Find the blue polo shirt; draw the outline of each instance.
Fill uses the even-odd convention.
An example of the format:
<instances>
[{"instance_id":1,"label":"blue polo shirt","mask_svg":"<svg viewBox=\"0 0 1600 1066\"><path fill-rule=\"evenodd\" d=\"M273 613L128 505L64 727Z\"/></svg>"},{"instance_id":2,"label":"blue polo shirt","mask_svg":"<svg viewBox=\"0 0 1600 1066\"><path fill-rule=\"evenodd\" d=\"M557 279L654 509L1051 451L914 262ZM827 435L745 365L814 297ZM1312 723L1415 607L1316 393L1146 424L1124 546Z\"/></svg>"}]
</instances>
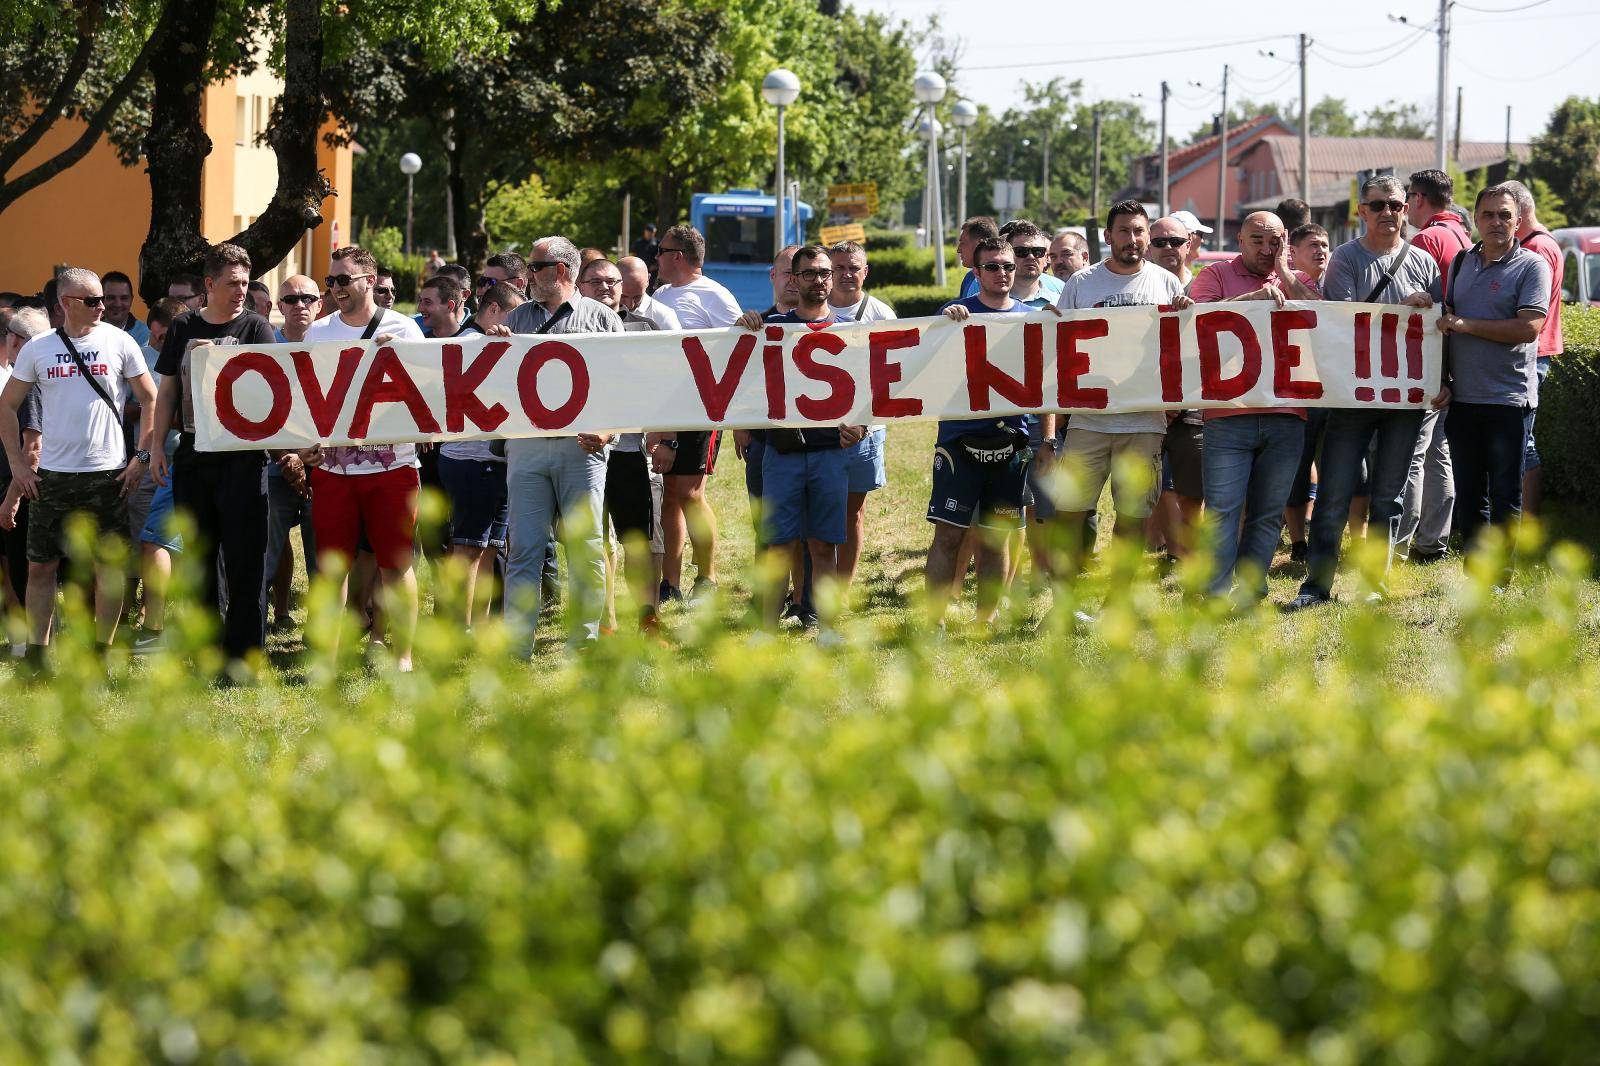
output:
<instances>
[{"instance_id":1,"label":"blue polo shirt","mask_svg":"<svg viewBox=\"0 0 1600 1066\"><path fill-rule=\"evenodd\" d=\"M1020 415L944 420L938 423L937 443L943 445L969 433L981 434L994 432L1005 427L1026 431L1027 427L1026 416ZM940 308L940 314L948 307L958 304L965 307L973 314L1000 314L1013 313L1024 314L1032 310L1029 306L1013 299L1007 309L998 311L983 304L980 296L975 295L948 303Z\"/></svg>"},{"instance_id":2,"label":"blue polo shirt","mask_svg":"<svg viewBox=\"0 0 1600 1066\"><path fill-rule=\"evenodd\" d=\"M1550 270L1542 256L1516 245L1496 262L1484 263L1480 245L1457 256L1452 264L1453 279L1448 283L1449 309L1462 318L1488 320L1515 319L1523 308L1547 313L1550 294ZM1457 332L1448 337L1450 384L1453 400L1467 403L1538 407L1537 337L1519 345L1508 345Z\"/></svg>"},{"instance_id":3,"label":"blue polo shirt","mask_svg":"<svg viewBox=\"0 0 1600 1066\"><path fill-rule=\"evenodd\" d=\"M839 430L835 427L829 428L808 428L795 431L800 433L806 451L813 451L829 449L839 449L841 445ZM787 312L770 311L762 317L765 322L777 324L790 324L803 323L816 327L818 322L798 317L797 311L792 310ZM830 318L821 320L823 326L832 325L836 320Z\"/></svg>"}]
</instances>

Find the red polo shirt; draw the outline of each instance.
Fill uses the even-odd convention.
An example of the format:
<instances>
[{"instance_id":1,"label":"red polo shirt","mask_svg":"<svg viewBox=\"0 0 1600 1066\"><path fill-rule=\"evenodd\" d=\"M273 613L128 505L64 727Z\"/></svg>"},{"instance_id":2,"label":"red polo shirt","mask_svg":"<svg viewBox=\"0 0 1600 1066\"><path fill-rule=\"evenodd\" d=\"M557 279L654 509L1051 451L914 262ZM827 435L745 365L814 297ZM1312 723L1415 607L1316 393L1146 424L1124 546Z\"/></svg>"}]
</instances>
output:
<instances>
[{"instance_id":1,"label":"red polo shirt","mask_svg":"<svg viewBox=\"0 0 1600 1066\"><path fill-rule=\"evenodd\" d=\"M1197 303L1223 302L1259 289L1269 281L1275 281L1282 287L1284 282L1275 269L1267 276L1256 275L1244 267L1241 254L1228 261L1214 264L1199 272L1190 283L1187 294ZM1305 409L1296 407L1277 407L1273 408L1225 408L1204 410L1203 417L1209 419L1248 414L1290 414L1305 419ZM1302 271L1294 271L1295 277L1314 291L1318 291L1315 282Z\"/></svg>"},{"instance_id":2,"label":"red polo shirt","mask_svg":"<svg viewBox=\"0 0 1600 1066\"><path fill-rule=\"evenodd\" d=\"M1434 259L1438 266L1443 280L1442 284L1447 298L1451 262L1456 254L1471 247L1473 242L1461 219L1453 211L1441 211L1430 218L1418 232L1412 243L1418 249L1424 251Z\"/></svg>"},{"instance_id":3,"label":"red polo shirt","mask_svg":"<svg viewBox=\"0 0 1600 1066\"><path fill-rule=\"evenodd\" d=\"M1548 312L1539 337L1537 355L1541 357L1560 355L1564 350L1564 342L1560 322L1562 303L1561 295L1564 278L1564 263L1561 249L1549 231L1541 227L1536 229L1519 241L1521 246L1538 255L1545 260L1550 269L1551 287L1548 296Z\"/></svg>"}]
</instances>

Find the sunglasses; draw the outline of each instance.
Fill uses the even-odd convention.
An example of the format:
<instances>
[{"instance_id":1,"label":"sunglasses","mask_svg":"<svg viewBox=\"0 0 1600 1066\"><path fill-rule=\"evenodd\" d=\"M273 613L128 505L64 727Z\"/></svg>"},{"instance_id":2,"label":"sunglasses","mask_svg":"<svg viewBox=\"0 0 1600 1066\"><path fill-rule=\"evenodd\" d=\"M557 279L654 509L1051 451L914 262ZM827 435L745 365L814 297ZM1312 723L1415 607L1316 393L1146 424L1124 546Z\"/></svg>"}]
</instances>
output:
<instances>
[{"instance_id":1,"label":"sunglasses","mask_svg":"<svg viewBox=\"0 0 1600 1066\"><path fill-rule=\"evenodd\" d=\"M80 301L86 308L98 308L103 306L104 302L104 296L76 296L63 294L63 298Z\"/></svg>"},{"instance_id":2,"label":"sunglasses","mask_svg":"<svg viewBox=\"0 0 1600 1066\"><path fill-rule=\"evenodd\" d=\"M319 301L320 297L314 294L292 293L280 296L280 303L292 306L297 305L304 305L309 306Z\"/></svg>"},{"instance_id":3,"label":"sunglasses","mask_svg":"<svg viewBox=\"0 0 1600 1066\"><path fill-rule=\"evenodd\" d=\"M379 286L373 289L375 295L387 297L392 297L395 291L393 287Z\"/></svg>"},{"instance_id":4,"label":"sunglasses","mask_svg":"<svg viewBox=\"0 0 1600 1066\"><path fill-rule=\"evenodd\" d=\"M668 247L662 246L657 249L658 256L674 253L683 254L684 250L674 247Z\"/></svg>"},{"instance_id":5,"label":"sunglasses","mask_svg":"<svg viewBox=\"0 0 1600 1066\"><path fill-rule=\"evenodd\" d=\"M336 286L341 287L348 287L357 279L376 277L371 273L355 274L342 273L340 274L331 274L325 277L326 286L332 288Z\"/></svg>"},{"instance_id":6,"label":"sunglasses","mask_svg":"<svg viewBox=\"0 0 1600 1066\"><path fill-rule=\"evenodd\" d=\"M1366 202L1364 206L1370 211L1376 214L1380 214L1387 210L1394 213L1398 213L1406 207L1405 202L1394 200L1374 200Z\"/></svg>"},{"instance_id":7,"label":"sunglasses","mask_svg":"<svg viewBox=\"0 0 1600 1066\"><path fill-rule=\"evenodd\" d=\"M795 273L802 281L811 282L831 280L834 272L830 269L824 269L808 268Z\"/></svg>"},{"instance_id":8,"label":"sunglasses","mask_svg":"<svg viewBox=\"0 0 1600 1066\"><path fill-rule=\"evenodd\" d=\"M558 265L561 261L529 261L528 268L530 272L537 272L550 267Z\"/></svg>"},{"instance_id":9,"label":"sunglasses","mask_svg":"<svg viewBox=\"0 0 1600 1066\"><path fill-rule=\"evenodd\" d=\"M979 269L991 273L1003 272L1008 273L1013 273L1016 268L1015 262L1002 262L990 261L980 265Z\"/></svg>"},{"instance_id":10,"label":"sunglasses","mask_svg":"<svg viewBox=\"0 0 1600 1066\"><path fill-rule=\"evenodd\" d=\"M1047 248L1023 246L1019 247L1015 246L1013 248L1014 255L1018 258L1028 258L1037 259L1044 258L1049 253Z\"/></svg>"},{"instance_id":11,"label":"sunglasses","mask_svg":"<svg viewBox=\"0 0 1600 1066\"><path fill-rule=\"evenodd\" d=\"M481 289L491 287L497 283L497 279L487 276L480 276L476 282L476 288Z\"/></svg>"},{"instance_id":12,"label":"sunglasses","mask_svg":"<svg viewBox=\"0 0 1600 1066\"><path fill-rule=\"evenodd\" d=\"M1153 238L1149 241L1150 247L1161 248L1171 248L1175 249L1183 246L1189 243L1189 237L1163 237L1159 238Z\"/></svg>"}]
</instances>

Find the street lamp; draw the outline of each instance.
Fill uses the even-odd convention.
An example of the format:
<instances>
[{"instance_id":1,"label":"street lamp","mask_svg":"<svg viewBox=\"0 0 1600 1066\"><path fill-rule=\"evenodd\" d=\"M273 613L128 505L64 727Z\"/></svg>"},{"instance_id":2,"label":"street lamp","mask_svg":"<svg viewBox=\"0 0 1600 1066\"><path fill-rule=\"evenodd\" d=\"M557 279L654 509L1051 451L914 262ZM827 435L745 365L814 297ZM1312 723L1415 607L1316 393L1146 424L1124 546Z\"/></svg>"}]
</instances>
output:
<instances>
[{"instance_id":1,"label":"street lamp","mask_svg":"<svg viewBox=\"0 0 1600 1066\"><path fill-rule=\"evenodd\" d=\"M785 108L796 100L800 92L801 84L797 76L786 68L777 68L764 78L761 89L763 100L777 108L777 152L776 159L774 253L774 258L787 245L785 183L785 139L784 116Z\"/></svg>"},{"instance_id":2,"label":"street lamp","mask_svg":"<svg viewBox=\"0 0 1600 1066\"><path fill-rule=\"evenodd\" d=\"M945 96L947 88L945 79L935 72L925 72L915 77L913 89L916 100L926 106L928 119L926 123L928 142L926 174L927 184L925 198L929 206L930 229L934 242L935 283L942 288L946 283L944 256L944 238L939 176L937 143L940 130L933 109Z\"/></svg>"},{"instance_id":3,"label":"street lamp","mask_svg":"<svg viewBox=\"0 0 1600 1066\"><path fill-rule=\"evenodd\" d=\"M967 217L967 161L968 157L967 132L976 122L978 117L978 107L971 102L963 99L956 102L953 106L951 114L951 123L960 130L960 164L958 186L959 217L963 220Z\"/></svg>"},{"instance_id":4,"label":"street lamp","mask_svg":"<svg viewBox=\"0 0 1600 1066\"><path fill-rule=\"evenodd\" d=\"M408 257L412 254L414 176L422 169L422 160L416 153L407 152L401 156L399 163L400 168L407 178L407 206L405 240L405 249Z\"/></svg>"}]
</instances>

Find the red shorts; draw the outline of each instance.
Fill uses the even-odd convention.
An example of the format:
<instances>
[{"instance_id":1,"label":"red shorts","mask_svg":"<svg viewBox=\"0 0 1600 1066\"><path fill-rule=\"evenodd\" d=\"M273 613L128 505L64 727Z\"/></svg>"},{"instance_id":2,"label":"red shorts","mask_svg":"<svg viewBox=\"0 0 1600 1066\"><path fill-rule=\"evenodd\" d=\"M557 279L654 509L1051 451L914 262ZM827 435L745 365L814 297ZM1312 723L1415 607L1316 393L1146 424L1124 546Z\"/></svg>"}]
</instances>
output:
<instances>
[{"instance_id":1,"label":"red shorts","mask_svg":"<svg viewBox=\"0 0 1600 1066\"><path fill-rule=\"evenodd\" d=\"M316 467L311 470L311 517L318 551L336 553L347 563L354 559L363 531L380 568L400 571L412 565L419 484L418 469L408 466L371 474L337 474Z\"/></svg>"}]
</instances>

